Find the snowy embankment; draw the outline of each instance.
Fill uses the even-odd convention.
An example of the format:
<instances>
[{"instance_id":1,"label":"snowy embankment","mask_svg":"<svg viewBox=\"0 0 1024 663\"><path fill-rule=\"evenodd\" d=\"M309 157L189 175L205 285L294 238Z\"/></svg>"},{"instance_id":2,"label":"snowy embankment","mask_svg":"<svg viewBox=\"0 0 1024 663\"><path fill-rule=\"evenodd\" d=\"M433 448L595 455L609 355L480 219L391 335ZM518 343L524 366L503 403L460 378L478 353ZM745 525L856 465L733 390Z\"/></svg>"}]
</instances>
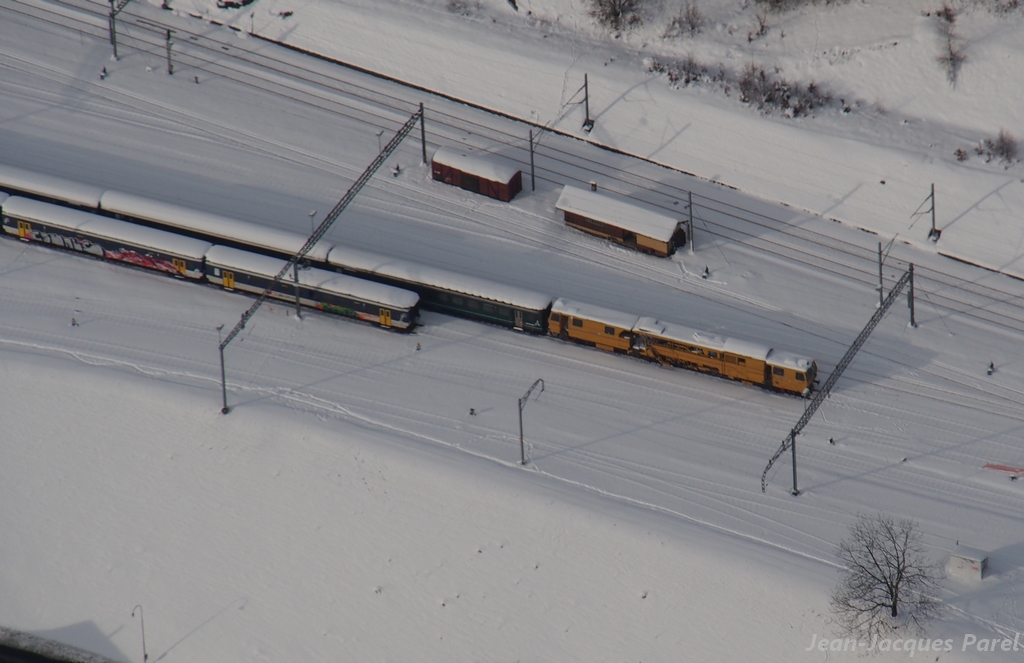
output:
<instances>
[{"instance_id":1,"label":"snowy embankment","mask_svg":"<svg viewBox=\"0 0 1024 663\"><path fill-rule=\"evenodd\" d=\"M170 315L155 309L112 321L104 303L82 295L79 328L67 326L62 306L25 308L6 295L5 308L21 309L21 330L37 329L34 342L5 324L0 349L0 397L6 408L0 488L5 536L0 546L4 562L0 623L90 649L116 660L138 660L141 650L140 623L129 616L137 603L144 607L149 660L664 660L684 656L707 661L727 658L791 660L822 629L823 591L831 579L831 566L622 503L516 466L514 440L504 440L507 461L476 450L424 443L399 431L407 419L387 415L402 403L414 406L439 386L426 375L378 385L385 402L371 407L310 401L307 387L274 394L251 382L243 395L232 380L233 414L219 415L215 366L173 359L191 340L181 327L155 343L142 337L147 326ZM332 335L365 353L408 353L410 340L366 326L315 316L299 325L281 309L264 312L255 327L283 339L295 333ZM147 284L141 289L171 309L212 296L227 314L245 299L129 271ZM61 272L68 268L91 286L117 288L124 269L29 248ZM18 245L3 241L0 255L8 266ZM413 358L428 357L435 343L418 336L428 347ZM496 413L484 407L479 418L492 419ZM237 352L229 369L237 380ZM377 371L369 364L354 373Z\"/></svg>"}]
</instances>

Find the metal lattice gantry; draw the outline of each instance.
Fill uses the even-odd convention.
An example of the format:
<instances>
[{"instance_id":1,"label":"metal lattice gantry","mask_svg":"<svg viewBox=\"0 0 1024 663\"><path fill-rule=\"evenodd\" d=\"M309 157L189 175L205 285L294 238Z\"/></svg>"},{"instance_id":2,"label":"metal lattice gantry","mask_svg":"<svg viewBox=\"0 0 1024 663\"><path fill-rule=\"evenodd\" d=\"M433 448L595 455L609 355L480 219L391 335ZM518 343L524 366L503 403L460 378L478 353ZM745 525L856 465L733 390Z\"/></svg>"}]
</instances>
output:
<instances>
[{"instance_id":1,"label":"metal lattice gantry","mask_svg":"<svg viewBox=\"0 0 1024 663\"><path fill-rule=\"evenodd\" d=\"M253 316L288 272L293 269L324 236L345 209L375 173L398 147L402 141L412 130L418 121L422 127L423 119L423 105L417 110L382 150L332 209L297 253L288 260L273 280L247 311L243 313L240 320L230 332L219 343L222 383L222 413L227 414L230 410L227 403L225 370L224 365L224 349L244 328L249 319ZM425 142L424 144L424 162L425 160Z\"/></svg>"},{"instance_id":2,"label":"metal lattice gantry","mask_svg":"<svg viewBox=\"0 0 1024 663\"><path fill-rule=\"evenodd\" d=\"M792 450L793 487L791 493L798 496L796 452L795 443L796 437L808 423L824 400L829 396L832 388L902 291L908 284L908 307L910 311L910 326L917 327L914 312L913 264L909 264L909 270L904 274L881 304L867 324L854 341L824 384L815 394L805 409L803 414L766 466L761 478L762 493L766 492L767 476L770 469L786 450Z\"/></svg>"}]
</instances>

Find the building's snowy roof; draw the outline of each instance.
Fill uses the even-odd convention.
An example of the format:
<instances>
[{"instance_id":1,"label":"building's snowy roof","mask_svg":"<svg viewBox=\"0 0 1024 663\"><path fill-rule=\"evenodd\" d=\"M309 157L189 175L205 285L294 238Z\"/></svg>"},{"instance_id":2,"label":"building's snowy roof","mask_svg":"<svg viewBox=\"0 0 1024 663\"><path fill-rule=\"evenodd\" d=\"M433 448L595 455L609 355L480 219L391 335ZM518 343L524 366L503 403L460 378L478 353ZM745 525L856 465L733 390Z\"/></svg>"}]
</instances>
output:
<instances>
[{"instance_id":1,"label":"building's snowy roof","mask_svg":"<svg viewBox=\"0 0 1024 663\"><path fill-rule=\"evenodd\" d=\"M406 309L414 307L419 301L419 297L416 293L395 287L316 268L299 269L299 283L308 287L369 302L377 303L396 309ZM207 265L242 271L270 278L274 278L287 263L283 260L219 245L211 247L207 253ZM294 283L291 274L285 274L283 282Z\"/></svg>"},{"instance_id":2,"label":"building's snowy roof","mask_svg":"<svg viewBox=\"0 0 1024 663\"><path fill-rule=\"evenodd\" d=\"M670 241L681 221L645 204L597 192L581 189L566 185L556 203L556 208L564 212L569 212L654 239L666 242Z\"/></svg>"},{"instance_id":3,"label":"building's snowy roof","mask_svg":"<svg viewBox=\"0 0 1024 663\"><path fill-rule=\"evenodd\" d=\"M413 284L421 284L463 294L487 299L520 308L534 310L544 310L551 304L551 296L480 278L462 275L412 262L382 256L348 247L336 245L330 250L329 264L377 274Z\"/></svg>"},{"instance_id":4,"label":"building's snowy roof","mask_svg":"<svg viewBox=\"0 0 1024 663\"><path fill-rule=\"evenodd\" d=\"M632 330L638 320L638 316L586 303L558 298L552 305L552 312L595 321L604 324L628 330Z\"/></svg>"},{"instance_id":5,"label":"building's snowy roof","mask_svg":"<svg viewBox=\"0 0 1024 663\"><path fill-rule=\"evenodd\" d=\"M786 351L772 350L766 361L769 365L791 368L803 372L809 371L814 359L808 357L799 355Z\"/></svg>"},{"instance_id":6,"label":"building's snowy roof","mask_svg":"<svg viewBox=\"0 0 1024 663\"><path fill-rule=\"evenodd\" d=\"M440 147L433 155L432 161L455 168L462 172L478 176L487 180L508 183L520 170L500 157L487 154L473 154L466 151L448 147Z\"/></svg>"},{"instance_id":7,"label":"building's snowy roof","mask_svg":"<svg viewBox=\"0 0 1024 663\"><path fill-rule=\"evenodd\" d=\"M308 237L301 234L208 213L177 205L117 191L106 191L101 197L100 206L108 212L141 219L167 226L220 238L232 240L249 245L272 250L292 256L301 249ZM307 255L312 260L325 261L330 245L320 241Z\"/></svg>"},{"instance_id":8,"label":"building's snowy roof","mask_svg":"<svg viewBox=\"0 0 1024 663\"><path fill-rule=\"evenodd\" d=\"M651 317L643 317L636 325L635 330L641 332L680 342L751 358L765 360L772 351L768 346L755 342L726 337L697 330L681 325L663 322Z\"/></svg>"},{"instance_id":9,"label":"building's snowy roof","mask_svg":"<svg viewBox=\"0 0 1024 663\"><path fill-rule=\"evenodd\" d=\"M52 176L7 165L0 164L0 187L24 192L44 197L68 201L73 204L93 208L97 208L104 189Z\"/></svg>"}]
</instances>

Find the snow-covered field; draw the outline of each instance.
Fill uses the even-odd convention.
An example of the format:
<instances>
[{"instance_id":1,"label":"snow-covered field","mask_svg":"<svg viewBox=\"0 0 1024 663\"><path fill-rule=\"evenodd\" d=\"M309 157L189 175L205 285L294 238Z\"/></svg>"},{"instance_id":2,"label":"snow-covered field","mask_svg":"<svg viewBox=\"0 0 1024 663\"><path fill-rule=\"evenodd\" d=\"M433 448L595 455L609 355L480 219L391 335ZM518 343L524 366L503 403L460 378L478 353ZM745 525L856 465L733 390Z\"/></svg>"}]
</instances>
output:
<instances>
[{"instance_id":1,"label":"snow-covered field","mask_svg":"<svg viewBox=\"0 0 1024 663\"><path fill-rule=\"evenodd\" d=\"M136 604L144 606L150 660L820 660L856 654L805 652L814 637L832 637L827 596L838 575L831 551L859 512L916 518L936 559L962 542L990 552L991 575L977 585L951 579L942 584L947 613L928 632L953 644L942 660L1018 660L1021 653L960 651L965 636L1010 638L1023 629L1017 606L1024 555L1021 484L983 465L1024 466L1021 282L941 257L941 250L1017 274L1021 166L955 160L951 151L1005 129L1023 134L1017 100L1020 12L997 17L972 8L958 24L973 43L956 89L932 61L927 2L822 5L771 18L775 32L747 43L752 9L707 2L708 28L689 44L699 58L745 61L757 47L786 69L868 100L848 115L833 108L814 118L768 118L711 89L675 90L643 69L660 27L610 40L592 28L580 2L483 2L466 17L433 2L263 3L230 13L199 1L166 13L141 3L125 9L117 63L106 40L24 16L25 5L6 1L0 29L0 161L302 232L338 199L408 113L231 62L192 67L186 55L201 39L298 63L304 59L245 36L248 29L577 135L582 109L562 106L589 71L595 141L697 174L698 180L561 136L541 138L538 182L508 206L432 183L413 137L396 154L401 176L382 171L338 221L327 239L810 354L828 374L875 309L876 249L899 233L885 264L887 288L912 261L919 271L915 330L901 304L892 309L799 440L801 497L790 497L788 456L760 492L760 471L802 412L803 400L430 313L414 336L267 305L226 351L231 415L221 416L216 326L234 324L251 299L6 240L0 242L0 397L4 404L0 472L0 626L49 637L123 662L143 657ZM667 206L682 189L723 204L703 207L695 247L666 260L635 254L565 228L552 210L563 182L588 182ZM308 64L409 108L426 103L430 146L462 143L522 160L527 126L321 64ZM137 16L175 26L179 62L167 77L162 46L144 50ZM927 221L910 218L933 181L939 193L941 241L927 242ZM546 389L525 408L528 465L520 467L516 400L540 377ZM242 33L198 22L188 13L235 21ZM834 51L848 54L809 62L800 54ZM871 50L889 39L918 49Z\"/></svg>"}]
</instances>

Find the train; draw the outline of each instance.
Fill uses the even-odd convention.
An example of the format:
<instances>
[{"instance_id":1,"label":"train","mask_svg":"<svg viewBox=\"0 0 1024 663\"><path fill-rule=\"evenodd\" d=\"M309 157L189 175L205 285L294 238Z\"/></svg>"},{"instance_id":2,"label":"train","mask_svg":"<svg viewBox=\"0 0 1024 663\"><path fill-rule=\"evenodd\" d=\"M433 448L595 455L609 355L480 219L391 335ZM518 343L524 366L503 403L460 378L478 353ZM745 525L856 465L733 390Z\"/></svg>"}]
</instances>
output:
<instances>
[{"instance_id":1,"label":"train","mask_svg":"<svg viewBox=\"0 0 1024 663\"><path fill-rule=\"evenodd\" d=\"M270 296L334 314L374 323L396 331L413 331L421 308L534 334L543 334L606 351L712 375L779 392L808 397L817 379L817 364L812 358L751 341L720 336L645 316L640 316L335 244L322 241L309 250L301 269L277 283ZM309 238L296 233L265 227L127 193L93 187L0 164L0 193L11 196L0 202L0 216L5 235L161 272L175 277L254 294L261 293Z\"/></svg>"},{"instance_id":2,"label":"train","mask_svg":"<svg viewBox=\"0 0 1024 663\"><path fill-rule=\"evenodd\" d=\"M11 196L0 202L0 216L5 235L198 282L204 282L227 289L259 294L274 283L275 276L287 265L285 260L217 244L80 210L18 196ZM283 280L274 285L269 296L279 300L298 301L306 307L383 326L398 331L412 331L419 314L419 296L409 290L349 276L333 271L310 267L296 270L297 280Z\"/></svg>"}]
</instances>

